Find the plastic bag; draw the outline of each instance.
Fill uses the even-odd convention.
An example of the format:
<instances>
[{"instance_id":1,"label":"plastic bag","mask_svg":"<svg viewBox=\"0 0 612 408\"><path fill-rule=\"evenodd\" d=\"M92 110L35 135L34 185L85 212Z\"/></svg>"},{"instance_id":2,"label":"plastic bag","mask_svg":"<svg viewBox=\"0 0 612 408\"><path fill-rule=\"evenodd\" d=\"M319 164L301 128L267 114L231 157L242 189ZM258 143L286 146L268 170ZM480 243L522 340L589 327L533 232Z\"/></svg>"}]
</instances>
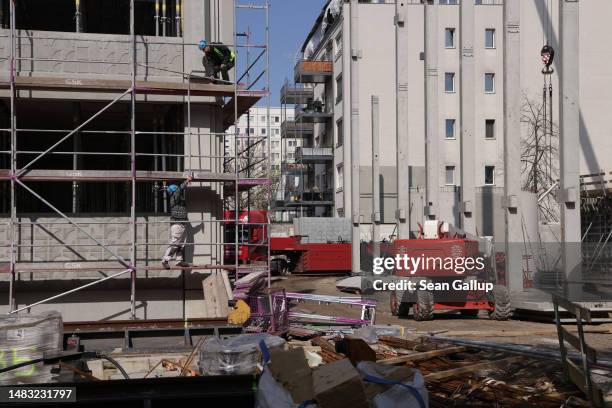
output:
<instances>
[{"instance_id":1,"label":"plastic bag","mask_svg":"<svg viewBox=\"0 0 612 408\"><path fill-rule=\"evenodd\" d=\"M358 364L356 368L362 376L367 387L374 387L378 392L371 401L371 406L375 408L393 408L401 406L407 408L428 408L428 394L423 377L419 370L406 367L399 367L391 366L374 362L364 361ZM389 387L386 391L383 387ZM366 394L369 392L366 387Z\"/></svg>"},{"instance_id":2,"label":"plastic bag","mask_svg":"<svg viewBox=\"0 0 612 408\"><path fill-rule=\"evenodd\" d=\"M265 333L258 333L256 334L244 334L225 339L215 338L210 338L204 341L200 349L199 360L199 368L201 373L205 375L248 374L253 373L257 365L260 361L260 353L259 344L262 339L268 348L282 347L285 342L282 338Z\"/></svg>"},{"instance_id":3,"label":"plastic bag","mask_svg":"<svg viewBox=\"0 0 612 408\"><path fill-rule=\"evenodd\" d=\"M36 314L14 314L6 316L0 316L0 367L10 366L42 357L44 352L61 351L63 341L63 324L61 315L57 312L51 311L46 313ZM45 367L42 362L37 364L26 366L0 374L0 385L8 385L45 383L51 381L52 377L49 367Z\"/></svg>"}]
</instances>

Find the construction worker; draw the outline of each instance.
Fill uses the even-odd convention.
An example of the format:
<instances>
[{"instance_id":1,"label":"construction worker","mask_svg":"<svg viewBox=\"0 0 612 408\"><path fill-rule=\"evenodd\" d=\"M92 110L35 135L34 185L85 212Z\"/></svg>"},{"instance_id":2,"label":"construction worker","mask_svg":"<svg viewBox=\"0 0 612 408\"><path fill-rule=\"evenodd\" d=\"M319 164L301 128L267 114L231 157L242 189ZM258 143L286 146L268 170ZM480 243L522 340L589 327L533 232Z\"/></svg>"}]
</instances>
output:
<instances>
[{"instance_id":1,"label":"construction worker","mask_svg":"<svg viewBox=\"0 0 612 408\"><path fill-rule=\"evenodd\" d=\"M235 64L235 54L226 46L221 43L215 42L208 43L204 40L199 41L199 49L203 51L204 54L203 63L206 72L206 76L217 78L220 71L224 83L230 83L228 72Z\"/></svg>"},{"instance_id":2,"label":"construction worker","mask_svg":"<svg viewBox=\"0 0 612 408\"><path fill-rule=\"evenodd\" d=\"M166 191L168 198L171 219L170 238L170 243L166 250L162 260L162 265L169 270L169 262L174 255L176 258L175 266L185 267L190 265L184 261L184 252L186 240L186 225L188 220L185 196L185 191L188 184L192 181L193 177L190 175L186 180L179 185L175 184L171 184L167 186Z\"/></svg>"}]
</instances>

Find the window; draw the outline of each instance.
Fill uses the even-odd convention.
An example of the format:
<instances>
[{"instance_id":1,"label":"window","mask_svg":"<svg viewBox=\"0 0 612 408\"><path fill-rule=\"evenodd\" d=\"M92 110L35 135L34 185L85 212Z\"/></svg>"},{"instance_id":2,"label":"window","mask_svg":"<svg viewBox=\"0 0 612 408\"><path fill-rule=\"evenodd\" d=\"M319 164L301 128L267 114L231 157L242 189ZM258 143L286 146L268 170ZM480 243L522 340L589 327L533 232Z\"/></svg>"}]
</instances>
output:
<instances>
[{"instance_id":1,"label":"window","mask_svg":"<svg viewBox=\"0 0 612 408\"><path fill-rule=\"evenodd\" d=\"M453 73L445 73L445 92L446 92L450 93L455 92L455 88L454 84L455 74Z\"/></svg>"},{"instance_id":2,"label":"window","mask_svg":"<svg viewBox=\"0 0 612 408\"><path fill-rule=\"evenodd\" d=\"M275 161L280 159L280 154L278 153L272 153L271 156L272 160L274 160Z\"/></svg>"},{"instance_id":3,"label":"window","mask_svg":"<svg viewBox=\"0 0 612 408\"><path fill-rule=\"evenodd\" d=\"M485 124L485 138L488 139L494 139L495 137L495 120L493 119L486 119Z\"/></svg>"},{"instance_id":4,"label":"window","mask_svg":"<svg viewBox=\"0 0 612 408\"><path fill-rule=\"evenodd\" d=\"M448 48L455 48L455 29L453 28L446 28L445 31L445 47Z\"/></svg>"},{"instance_id":5,"label":"window","mask_svg":"<svg viewBox=\"0 0 612 408\"><path fill-rule=\"evenodd\" d=\"M484 179L485 177L484 184L487 185L494 185L495 183L495 166L485 166L485 174Z\"/></svg>"},{"instance_id":6,"label":"window","mask_svg":"<svg viewBox=\"0 0 612 408\"><path fill-rule=\"evenodd\" d=\"M274 148L278 148L279 146L279 141L272 141L271 147Z\"/></svg>"},{"instance_id":7,"label":"window","mask_svg":"<svg viewBox=\"0 0 612 408\"><path fill-rule=\"evenodd\" d=\"M239 136L240 132L240 128L236 128L236 134L238 134Z\"/></svg>"},{"instance_id":8,"label":"window","mask_svg":"<svg viewBox=\"0 0 612 408\"><path fill-rule=\"evenodd\" d=\"M343 40L342 33L340 33L335 39L336 53L336 57L340 55L342 52L343 46L342 42Z\"/></svg>"},{"instance_id":9,"label":"window","mask_svg":"<svg viewBox=\"0 0 612 408\"><path fill-rule=\"evenodd\" d=\"M277 135L281 134L280 133L280 129L276 128L274 130L274 134Z\"/></svg>"},{"instance_id":10,"label":"window","mask_svg":"<svg viewBox=\"0 0 612 408\"><path fill-rule=\"evenodd\" d=\"M455 166L446 166L445 169L445 184L448 185L454 185L455 183Z\"/></svg>"},{"instance_id":11,"label":"window","mask_svg":"<svg viewBox=\"0 0 612 408\"><path fill-rule=\"evenodd\" d=\"M339 147L343 145L343 120L341 119L336 122L336 137L337 141L336 143L336 147Z\"/></svg>"},{"instance_id":12,"label":"window","mask_svg":"<svg viewBox=\"0 0 612 408\"><path fill-rule=\"evenodd\" d=\"M274 118L274 122L277 123L281 122L280 121L280 117L279 116L275 116Z\"/></svg>"},{"instance_id":13,"label":"window","mask_svg":"<svg viewBox=\"0 0 612 408\"><path fill-rule=\"evenodd\" d=\"M495 29L488 28L490 29L485 29L485 48L491 49L495 48Z\"/></svg>"},{"instance_id":14,"label":"window","mask_svg":"<svg viewBox=\"0 0 612 408\"><path fill-rule=\"evenodd\" d=\"M288 153L288 159L293 160L295 158L295 154L293 153Z\"/></svg>"},{"instance_id":15,"label":"window","mask_svg":"<svg viewBox=\"0 0 612 408\"><path fill-rule=\"evenodd\" d=\"M458 4L458 0L439 0L439 4L442 5L456 5Z\"/></svg>"},{"instance_id":16,"label":"window","mask_svg":"<svg viewBox=\"0 0 612 408\"><path fill-rule=\"evenodd\" d=\"M254 132L254 128L249 128L248 132L251 134L252 134L256 133Z\"/></svg>"},{"instance_id":17,"label":"window","mask_svg":"<svg viewBox=\"0 0 612 408\"><path fill-rule=\"evenodd\" d=\"M445 138L448 139L455 139L455 119L446 119L445 122Z\"/></svg>"},{"instance_id":18,"label":"window","mask_svg":"<svg viewBox=\"0 0 612 408\"><path fill-rule=\"evenodd\" d=\"M493 93L495 92L495 88L494 84L495 80L495 74L493 73L485 73L485 93Z\"/></svg>"},{"instance_id":19,"label":"window","mask_svg":"<svg viewBox=\"0 0 612 408\"><path fill-rule=\"evenodd\" d=\"M342 190L343 188L343 164L339 164L338 166L337 164L337 177L336 182L337 190Z\"/></svg>"},{"instance_id":20,"label":"window","mask_svg":"<svg viewBox=\"0 0 612 408\"><path fill-rule=\"evenodd\" d=\"M295 147L297 144L295 140L289 140L288 142L288 146L291 147Z\"/></svg>"},{"instance_id":21,"label":"window","mask_svg":"<svg viewBox=\"0 0 612 408\"><path fill-rule=\"evenodd\" d=\"M338 103L342 101L343 95L343 81L342 74L340 74L336 79L336 103Z\"/></svg>"},{"instance_id":22,"label":"window","mask_svg":"<svg viewBox=\"0 0 612 408\"><path fill-rule=\"evenodd\" d=\"M261 117L261 122L265 123L266 121L266 117L267 116L263 115Z\"/></svg>"},{"instance_id":23,"label":"window","mask_svg":"<svg viewBox=\"0 0 612 408\"><path fill-rule=\"evenodd\" d=\"M261 135L265 135L266 133L266 128L261 128Z\"/></svg>"}]
</instances>

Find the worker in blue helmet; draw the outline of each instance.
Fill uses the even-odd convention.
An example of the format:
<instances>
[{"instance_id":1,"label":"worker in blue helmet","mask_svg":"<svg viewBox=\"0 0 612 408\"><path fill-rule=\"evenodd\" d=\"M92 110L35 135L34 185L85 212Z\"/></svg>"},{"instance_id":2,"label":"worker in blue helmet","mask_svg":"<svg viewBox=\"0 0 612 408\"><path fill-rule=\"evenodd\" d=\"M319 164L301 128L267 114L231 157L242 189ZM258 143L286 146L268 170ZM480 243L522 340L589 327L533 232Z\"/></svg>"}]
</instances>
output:
<instances>
[{"instance_id":1,"label":"worker in blue helmet","mask_svg":"<svg viewBox=\"0 0 612 408\"><path fill-rule=\"evenodd\" d=\"M170 242L166 250L162 260L162 265L168 270L170 262L174 256L176 260L175 265L179 267L186 267L190 265L184 261L184 252L186 241L186 229L188 220L185 196L185 191L188 184L192 181L193 177L190 175L186 180L179 184L171 183L166 188L166 193L168 197L168 203L170 214L171 223L170 228Z\"/></svg>"},{"instance_id":2,"label":"worker in blue helmet","mask_svg":"<svg viewBox=\"0 0 612 408\"><path fill-rule=\"evenodd\" d=\"M235 54L230 48L223 44L218 42L211 42L209 43L205 40L201 40L198 45L199 49L204 53L203 61L202 62L205 68L207 76L218 79L220 72L224 83L228 84L230 83L228 71L235 66Z\"/></svg>"}]
</instances>

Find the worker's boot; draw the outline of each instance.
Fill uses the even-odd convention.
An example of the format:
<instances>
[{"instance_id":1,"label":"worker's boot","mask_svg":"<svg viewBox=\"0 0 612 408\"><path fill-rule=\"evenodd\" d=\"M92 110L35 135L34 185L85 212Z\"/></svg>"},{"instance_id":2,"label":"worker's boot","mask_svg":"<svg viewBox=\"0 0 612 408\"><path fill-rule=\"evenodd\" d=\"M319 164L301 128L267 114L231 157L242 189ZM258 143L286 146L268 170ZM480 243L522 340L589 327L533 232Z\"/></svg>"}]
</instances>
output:
<instances>
[{"instance_id":1,"label":"worker's boot","mask_svg":"<svg viewBox=\"0 0 612 408\"><path fill-rule=\"evenodd\" d=\"M180 267L189 267L190 265L190 264L182 260L178 260L175 264L175 266Z\"/></svg>"},{"instance_id":2,"label":"worker's boot","mask_svg":"<svg viewBox=\"0 0 612 408\"><path fill-rule=\"evenodd\" d=\"M163 261L162 259L162 263L161 261L163 267L166 269L170 269L170 267L168 261L164 259Z\"/></svg>"}]
</instances>

